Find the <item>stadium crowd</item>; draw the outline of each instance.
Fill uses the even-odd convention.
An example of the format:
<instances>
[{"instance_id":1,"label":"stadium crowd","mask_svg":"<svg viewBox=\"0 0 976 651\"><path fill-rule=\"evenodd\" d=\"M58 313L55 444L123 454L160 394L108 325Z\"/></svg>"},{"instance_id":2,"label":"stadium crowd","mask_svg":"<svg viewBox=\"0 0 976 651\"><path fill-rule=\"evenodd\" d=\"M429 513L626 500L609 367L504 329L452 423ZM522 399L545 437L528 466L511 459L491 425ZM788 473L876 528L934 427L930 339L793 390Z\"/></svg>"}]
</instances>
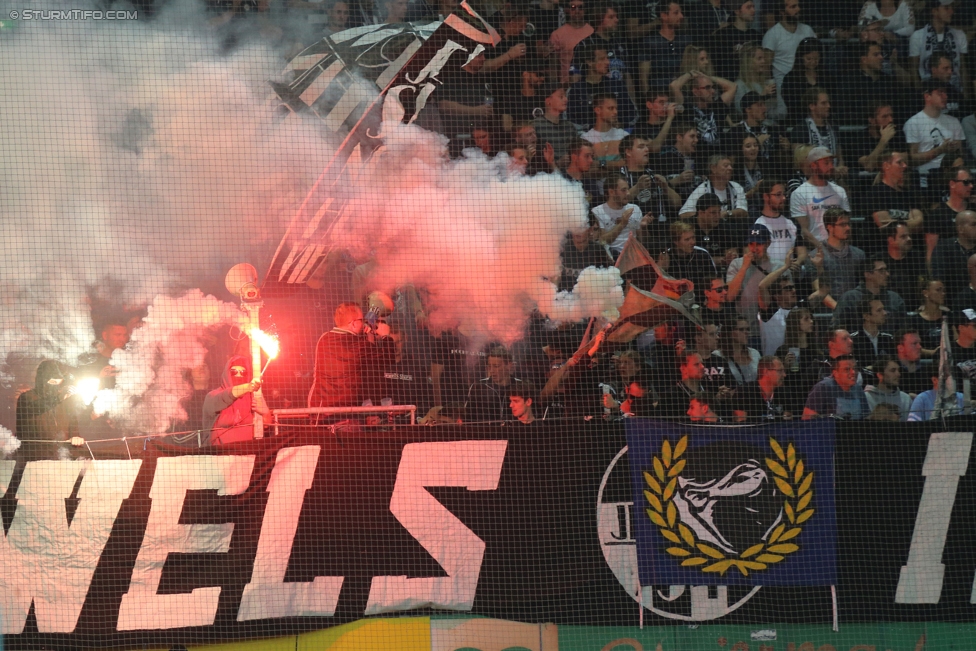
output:
<instances>
[{"instance_id":1,"label":"stadium crowd","mask_svg":"<svg viewBox=\"0 0 976 651\"><path fill-rule=\"evenodd\" d=\"M558 173L584 190L589 204L589 228L564 235L559 289L569 290L585 267L611 267L630 241L638 241L668 275L693 282L700 327L680 315L620 344L582 323L557 325L538 315L515 346L475 346L459 331L430 332L421 289L404 288L389 302L364 289L336 309L333 328L316 345L314 376L298 391L268 385L264 401L252 399L261 385L244 358L230 358L221 388L195 373L185 429L232 428L268 408L417 404L426 422L518 421L526 425L543 418L615 419L641 415L716 423L833 416L855 419L924 420L935 416L939 358L950 352L956 394L938 402L944 414L969 408L971 375L976 367L976 219L971 168L976 162L976 123L970 40L976 21L974 6L951 0L870 0L866 1L752 0L651 1L541 0L477 6L503 37L500 46L471 59L434 94L422 121L450 138L452 156L474 147L488 156L506 155L513 174ZM325 34L360 25L440 18L455 8L450 0L335 1L329 4L296 0L289 7L319 17ZM71 426L39 422L51 414L60 372L49 364L38 369L38 384L18 406L18 429ZM236 0L221 10L231 17L268 6ZM950 351L943 351L942 320L950 324Z\"/></svg>"}]
</instances>

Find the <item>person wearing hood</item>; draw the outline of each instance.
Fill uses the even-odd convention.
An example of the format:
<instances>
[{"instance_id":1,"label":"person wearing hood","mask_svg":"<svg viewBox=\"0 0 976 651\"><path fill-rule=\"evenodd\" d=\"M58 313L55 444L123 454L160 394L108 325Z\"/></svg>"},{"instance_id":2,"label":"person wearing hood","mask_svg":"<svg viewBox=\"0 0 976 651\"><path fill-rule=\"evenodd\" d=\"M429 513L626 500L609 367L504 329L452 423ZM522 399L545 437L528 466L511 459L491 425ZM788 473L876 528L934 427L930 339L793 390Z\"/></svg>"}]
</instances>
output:
<instances>
[{"instance_id":1,"label":"person wearing hood","mask_svg":"<svg viewBox=\"0 0 976 651\"><path fill-rule=\"evenodd\" d=\"M35 387L19 395L16 402L16 435L23 442L18 453L18 458L28 461L59 458L59 447L45 442L50 441L67 441L79 434L78 413L82 406L79 399L75 397L75 387L67 385L59 363L54 360L44 360L39 364L35 377Z\"/></svg>"},{"instance_id":2,"label":"person wearing hood","mask_svg":"<svg viewBox=\"0 0 976 651\"><path fill-rule=\"evenodd\" d=\"M261 378L252 378L250 359L244 356L233 356L228 361L221 377L221 387L208 393L203 403L203 429L211 431L206 445L220 445L251 440L253 436L253 413L260 413L266 420L272 416L262 396L254 394L261 389Z\"/></svg>"}]
</instances>

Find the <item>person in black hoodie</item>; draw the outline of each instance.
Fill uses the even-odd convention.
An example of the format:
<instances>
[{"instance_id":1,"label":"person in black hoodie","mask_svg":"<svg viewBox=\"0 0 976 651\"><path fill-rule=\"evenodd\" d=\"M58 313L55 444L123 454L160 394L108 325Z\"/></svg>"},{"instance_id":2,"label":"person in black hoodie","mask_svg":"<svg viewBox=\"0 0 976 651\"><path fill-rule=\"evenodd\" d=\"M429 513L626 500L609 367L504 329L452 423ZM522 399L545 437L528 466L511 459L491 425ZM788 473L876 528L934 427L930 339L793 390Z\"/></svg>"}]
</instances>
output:
<instances>
[{"instance_id":1,"label":"person in black hoodie","mask_svg":"<svg viewBox=\"0 0 976 651\"><path fill-rule=\"evenodd\" d=\"M44 360L39 364L35 377L35 387L19 395L16 402L16 434L22 443L17 456L22 460L59 459L59 446L53 445L47 441L66 441L78 435L78 413L82 406L78 398L71 399L76 395L74 387L67 386L59 362L52 360Z\"/></svg>"},{"instance_id":2,"label":"person in black hoodie","mask_svg":"<svg viewBox=\"0 0 976 651\"><path fill-rule=\"evenodd\" d=\"M254 395L261 387L261 378L252 379L250 360L244 356L236 355L229 358L221 378L221 387L208 393L203 404L203 429L210 432L206 445L219 445L250 440L253 438L253 414L256 412L269 419L271 414L262 397Z\"/></svg>"}]
</instances>

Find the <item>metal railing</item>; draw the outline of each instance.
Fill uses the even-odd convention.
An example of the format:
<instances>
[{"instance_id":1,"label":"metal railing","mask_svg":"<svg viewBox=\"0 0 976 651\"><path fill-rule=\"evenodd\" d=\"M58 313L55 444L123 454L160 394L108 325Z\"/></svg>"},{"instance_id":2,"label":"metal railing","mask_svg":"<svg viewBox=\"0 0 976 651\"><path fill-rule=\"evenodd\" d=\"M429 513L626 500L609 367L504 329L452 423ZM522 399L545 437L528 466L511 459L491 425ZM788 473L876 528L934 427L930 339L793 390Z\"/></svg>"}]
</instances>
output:
<instances>
[{"instance_id":1,"label":"metal railing","mask_svg":"<svg viewBox=\"0 0 976 651\"><path fill-rule=\"evenodd\" d=\"M416 424L416 415L417 407L413 405L393 405L383 406L374 406L334 407L283 409L275 409L272 413L272 421L275 437L279 434L280 420L286 420L299 419L317 415L360 414L410 413L410 425Z\"/></svg>"}]
</instances>

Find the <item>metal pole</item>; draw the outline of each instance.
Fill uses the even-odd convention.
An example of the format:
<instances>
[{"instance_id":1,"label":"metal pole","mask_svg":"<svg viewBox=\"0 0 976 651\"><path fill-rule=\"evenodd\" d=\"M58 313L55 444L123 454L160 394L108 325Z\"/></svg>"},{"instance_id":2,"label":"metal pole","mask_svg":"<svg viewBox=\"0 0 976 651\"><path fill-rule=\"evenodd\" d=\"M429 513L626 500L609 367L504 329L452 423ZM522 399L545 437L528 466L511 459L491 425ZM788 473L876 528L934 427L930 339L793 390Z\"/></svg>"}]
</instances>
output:
<instances>
[{"instance_id":1,"label":"metal pole","mask_svg":"<svg viewBox=\"0 0 976 651\"><path fill-rule=\"evenodd\" d=\"M263 308L263 301L258 301L252 302L246 301L241 304L248 315L248 334L250 341L250 347L252 360L251 363L252 370L256 370L261 368L261 349L259 343L250 334L253 329L259 329L259 313L262 306ZM255 412L253 415L253 435L254 439L263 439L263 418L260 413ZM254 395L253 400L263 399L262 390L258 390ZM258 376L252 376L253 379Z\"/></svg>"}]
</instances>

